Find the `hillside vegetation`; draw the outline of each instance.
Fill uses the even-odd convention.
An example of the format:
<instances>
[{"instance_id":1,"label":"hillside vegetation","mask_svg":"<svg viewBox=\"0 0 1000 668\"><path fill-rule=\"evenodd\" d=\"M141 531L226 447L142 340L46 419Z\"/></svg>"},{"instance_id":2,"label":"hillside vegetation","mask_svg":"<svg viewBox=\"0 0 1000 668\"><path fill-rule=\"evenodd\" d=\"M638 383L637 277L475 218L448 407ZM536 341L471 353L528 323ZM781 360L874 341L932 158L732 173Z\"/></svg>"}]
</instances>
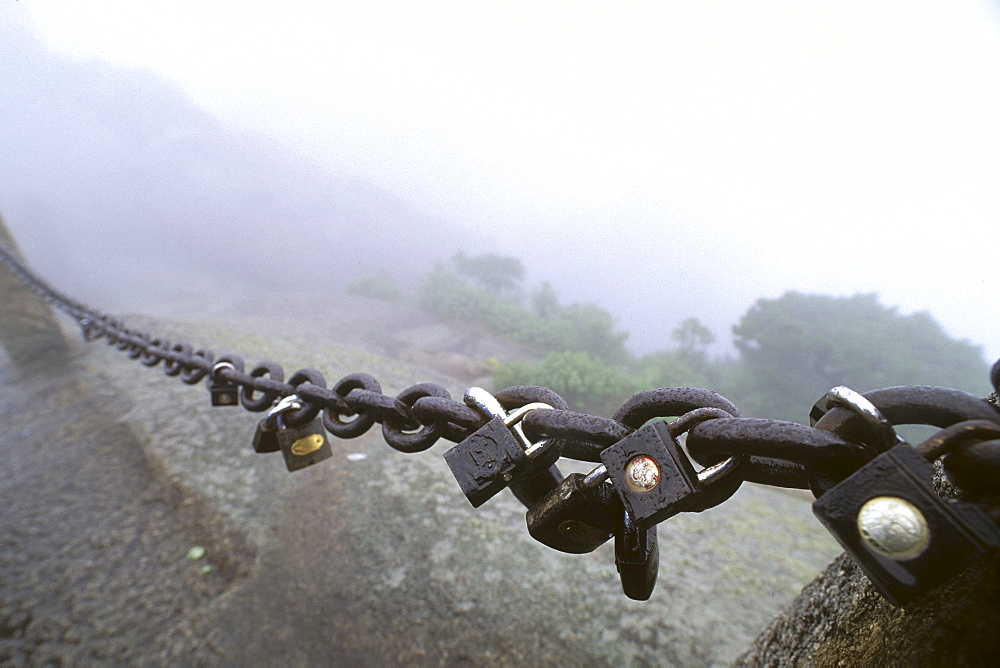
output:
<instances>
[{"instance_id":1,"label":"hillside vegetation","mask_svg":"<svg viewBox=\"0 0 1000 668\"><path fill-rule=\"evenodd\" d=\"M549 283L530 288L524 286L525 267L518 258L489 254L473 257L459 254L428 272L409 297L386 276L365 276L348 286L348 292L383 299L410 299L421 308L443 318L468 322L541 351L545 357L536 363L510 362L496 365L494 376L497 387L521 384L543 385L563 395L574 409L608 415L633 393L655 387L696 386L714 389L731 398L748 415L804 422L811 406L828 388L843 384L862 392L887 386L911 384L945 385L982 396L989 392L988 367L978 346L950 338L928 313L901 314L896 308L883 305L875 293L846 297L788 292L775 299L759 299L732 328L736 357L711 357L708 351L716 336L696 318L686 318L672 332L673 347L640 356L632 355L625 346L628 333L617 330L611 314L596 304L563 304Z\"/></svg>"}]
</instances>

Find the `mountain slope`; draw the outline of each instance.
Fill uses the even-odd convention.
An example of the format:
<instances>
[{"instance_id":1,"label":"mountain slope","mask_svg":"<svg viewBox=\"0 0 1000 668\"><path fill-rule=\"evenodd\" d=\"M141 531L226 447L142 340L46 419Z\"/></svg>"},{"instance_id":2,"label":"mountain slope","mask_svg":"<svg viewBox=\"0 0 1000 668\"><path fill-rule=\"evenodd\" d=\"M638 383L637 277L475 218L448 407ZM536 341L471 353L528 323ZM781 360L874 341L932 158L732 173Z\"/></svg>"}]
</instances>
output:
<instances>
[{"instance_id":1,"label":"mountain slope","mask_svg":"<svg viewBox=\"0 0 1000 668\"><path fill-rule=\"evenodd\" d=\"M31 263L52 279L79 287L80 297L118 308L141 305L146 299L213 289L231 291L302 285L332 287L359 273L386 268L402 276L456 250L460 233L448 223L418 214L396 197L361 179L329 173L270 139L228 128L193 104L176 86L151 72L125 70L96 62L77 62L45 49L10 7L0 12L0 161L0 208Z\"/></svg>"}]
</instances>

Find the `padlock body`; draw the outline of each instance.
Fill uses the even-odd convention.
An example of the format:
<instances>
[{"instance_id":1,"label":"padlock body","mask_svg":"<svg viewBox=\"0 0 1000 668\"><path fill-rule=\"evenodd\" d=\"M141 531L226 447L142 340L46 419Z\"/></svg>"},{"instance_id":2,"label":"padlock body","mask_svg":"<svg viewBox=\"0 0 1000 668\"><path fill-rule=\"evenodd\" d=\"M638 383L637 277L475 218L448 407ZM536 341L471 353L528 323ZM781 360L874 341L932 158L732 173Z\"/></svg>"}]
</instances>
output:
<instances>
[{"instance_id":1,"label":"padlock body","mask_svg":"<svg viewBox=\"0 0 1000 668\"><path fill-rule=\"evenodd\" d=\"M212 406L238 406L239 390L237 386L229 384L216 383L209 387Z\"/></svg>"},{"instance_id":2,"label":"padlock body","mask_svg":"<svg viewBox=\"0 0 1000 668\"><path fill-rule=\"evenodd\" d=\"M478 507L507 487L517 474L528 465L529 459L522 447L501 418L496 417L445 453L444 457L456 480L473 507Z\"/></svg>"},{"instance_id":3,"label":"padlock body","mask_svg":"<svg viewBox=\"0 0 1000 668\"><path fill-rule=\"evenodd\" d=\"M279 427L276 436L279 447L284 457L287 470L291 472L313 465L332 456L332 450L322 423L319 419L298 427L285 427L281 425L279 417Z\"/></svg>"},{"instance_id":4,"label":"padlock body","mask_svg":"<svg viewBox=\"0 0 1000 668\"><path fill-rule=\"evenodd\" d=\"M901 445L884 452L816 500L813 505L814 513L854 559L886 599L901 607L936 587L1000 546L1000 530L981 509L970 504L944 501L932 488L933 466L911 446ZM884 499L902 501L901 508L916 508L925 522L913 523L904 512L899 520L890 515L881 523L892 537L892 531L913 543L914 548L908 552L901 549L889 556L878 542L864 536L863 530L871 536L871 525L863 513Z\"/></svg>"},{"instance_id":5,"label":"padlock body","mask_svg":"<svg viewBox=\"0 0 1000 668\"><path fill-rule=\"evenodd\" d=\"M690 461L677 442L669 433L665 422L657 421L646 425L624 439L602 451L601 459L624 506L636 525L643 528L648 528L683 511L692 504L699 489L697 474ZM644 467L647 471L655 467L655 484L648 488L637 486L633 468L636 462L644 459L652 461L652 466L647 460Z\"/></svg>"},{"instance_id":6,"label":"padlock body","mask_svg":"<svg viewBox=\"0 0 1000 668\"><path fill-rule=\"evenodd\" d=\"M264 419L259 422L255 431L252 443L255 453L270 453L279 451L280 447L277 437L277 429L275 425L269 424L269 419Z\"/></svg>"},{"instance_id":7,"label":"padlock body","mask_svg":"<svg viewBox=\"0 0 1000 668\"><path fill-rule=\"evenodd\" d=\"M611 538L614 531L615 516L621 513L621 505L608 485L602 483L595 488L588 488L583 483L585 476L579 473L572 473L563 480L561 484L528 510L526 520L529 534L538 541L552 548L566 553L581 554L591 552Z\"/></svg>"},{"instance_id":8,"label":"padlock body","mask_svg":"<svg viewBox=\"0 0 1000 668\"><path fill-rule=\"evenodd\" d=\"M655 587L658 575L659 561L659 553L657 535L657 528L655 525L646 529L635 527L630 530L619 528L615 534L615 559L623 591L629 599L645 601L650 598Z\"/></svg>"}]
</instances>

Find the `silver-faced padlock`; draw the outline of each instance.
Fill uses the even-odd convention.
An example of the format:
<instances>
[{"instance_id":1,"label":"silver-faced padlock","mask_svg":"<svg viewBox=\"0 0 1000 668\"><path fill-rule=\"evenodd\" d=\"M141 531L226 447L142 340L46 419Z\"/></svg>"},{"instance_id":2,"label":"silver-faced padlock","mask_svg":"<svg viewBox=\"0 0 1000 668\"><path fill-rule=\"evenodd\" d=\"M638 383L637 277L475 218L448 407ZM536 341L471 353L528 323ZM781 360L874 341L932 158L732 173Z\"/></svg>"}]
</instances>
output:
<instances>
[{"instance_id":1,"label":"silver-faced padlock","mask_svg":"<svg viewBox=\"0 0 1000 668\"><path fill-rule=\"evenodd\" d=\"M883 596L895 605L905 605L946 581L1000 546L1000 530L984 511L972 504L946 501L936 494L932 486L933 465L909 445L898 445L883 453L818 498L813 505L813 512L865 572Z\"/></svg>"}]
</instances>

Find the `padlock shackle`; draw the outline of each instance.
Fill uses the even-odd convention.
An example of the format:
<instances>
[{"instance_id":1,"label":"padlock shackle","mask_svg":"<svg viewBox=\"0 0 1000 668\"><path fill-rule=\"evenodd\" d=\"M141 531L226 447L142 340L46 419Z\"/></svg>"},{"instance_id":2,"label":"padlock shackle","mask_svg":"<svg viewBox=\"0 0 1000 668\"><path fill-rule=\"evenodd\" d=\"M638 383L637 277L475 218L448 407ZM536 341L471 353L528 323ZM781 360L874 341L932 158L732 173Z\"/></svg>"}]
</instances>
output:
<instances>
[{"instance_id":1,"label":"padlock shackle","mask_svg":"<svg viewBox=\"0 0 1000 668\"><path fill-rule=\"evenodd\" d=\"M918 424L934 426L943 429L959 422L982 419L1000 423L1000 410L985 400L960 390L934 386L898 386L865 392L863 396L881 411L887 420L894 425ZM833 407L816 422L816 428L832 432L844 437L863 440L868 432L864 419L848 409Z\"/></svg>"},{"instance_id":2,"label":"padlock shackle","mask_svg":"<svg viewBox=\"0 0 1000 668\"><path fill-rule=\"evenodd\" d=\"M474 386L467 389L463 397L464 403L487 417L487 420L498 417L505 418L507 413L498 400L486 389L478 386Z\"/></svg>"},{"instance_id":3,"label":"padlock shackle","mask_svg":"<svg viewBox=\"0 0 1000 668\"><path fill-rule=\"evenodd\" d=\"M896 432L892 424L874 404L862 394L844 386L837 386L832 388L814 405L810 415L810 426L816 427L817 423L832 407L840 407L848 409L860 417L879 440L877 451L882 452L905 442Z\"/></svg>"},{"instance_id":4,"label":"padlock shackle","mask_svg":"<svg viewBox=\"0 0 1000 668\"><path fill-rule=\"evenodd\" d=\"M277 401L273 407L269 409L266 415L267 418L271 418L279 414L288 410L299 410L303 405L301 400L298 396L293 394L284 397Z\"/></svg>"},{"instance_id":5,"label":"padlock shackle","mask_svg":"<svg viewBox=\"0 0 1000 668\"><path fill-rule=\"evenodd\" d=\"M300 398L296 395L292 394L282 398L275 403L267 412L264 419L267 424L273 424L276 419L280 417L281 413L288 411L299 410L302 408L303 404Z\"/></svg>"},{"instance_id":6,"label":"padlock shackle","mask_svg":"<svg viewBox=\"0 0 1000 668\"><path fill-rule=\"evenodd\" d=\"M593 488L609 479L609 475L607 467L602 463L587 474L581 483L583 487L592 489Z\"/></svg>"},{"instance_id":7,"label":"padlock shackle","mask_svg":"<svg viewBox=\"0 0 1000 668\"><path fill-rule=\"evenodd\" d=\"M549 443L549 438L534 443L526 436L521 422L525 416L532 411L541 409L552 410L552 405L539 402L533 402L509 411L505 410L499 400L488 391L481 387L474 386L465 391L464 402L484 415L488 419L500 418L506 427L512 431L527 456L532 457L546 447Z\"/></svg>"},{"instance_id":8,"label":"padlock shackle","mask_svg":"<svg viewBox=\"0 0 1000 668\"><path fill-rule=\"evenodd\" d=\"M723 461L705 468L697 472L697 477L699 484L704 487L715 484L727 478L739 469L744 458L737 456L731 456Z\"/></svg>"},{"instance_id":9,"label":"padlock shackle","mask_svg":"<svg viewBox=\"0 0 1000 668\"><path fill-rule=\"evenodd\" d=\"M715 407L701 407L688 412L667 425L667 431L672 437L676 438L702 423L716 419L733 419L735 416L729 412ZM706 487L725 479L742 467L750 459L741 453L734 453L723 461L707 466L696 473L699 486Z\"/></svg>"},{"instance_id":10,"label":"padlock shackle","mask_svg":"<svg viewBox=\"0 0 1000 668\"><path fill-rule=\"evenodd\" d=\"M534 402L514 409L507 414L504 418L504 422L506 426L511 427L518 425L529 412L536 410L552 410L552 406L539 402Z\"/></svg>"},{"instance_id":11,"label":"padlock shackle","mask_svg":"<svg viewBox=\"0 0 1000 668\"><path fill-rule=\"evenodd\" d=\"M238 371L237 367L232 363L228 361L219 361L213 365L208 375L212 382L219 382L218 373L223 369L229 369L233 371Z\"/></svg>"},{"instance_id":12,"label":"padlock shackle","mask_svg":"<svg viewBox=\"0 0 1000 668\"><path fill-rule=\"evenodd\" d=\"M535 402L518 408L510 412L504 420L504 424L514 433L520 444L529 458L533 457L549 445L551 439L544 439L534 442L530 439L524 431L524 427L522 421L525 416L535 410L550 410L553 408L547 404Z\"/></svg>"}]
</instances>

